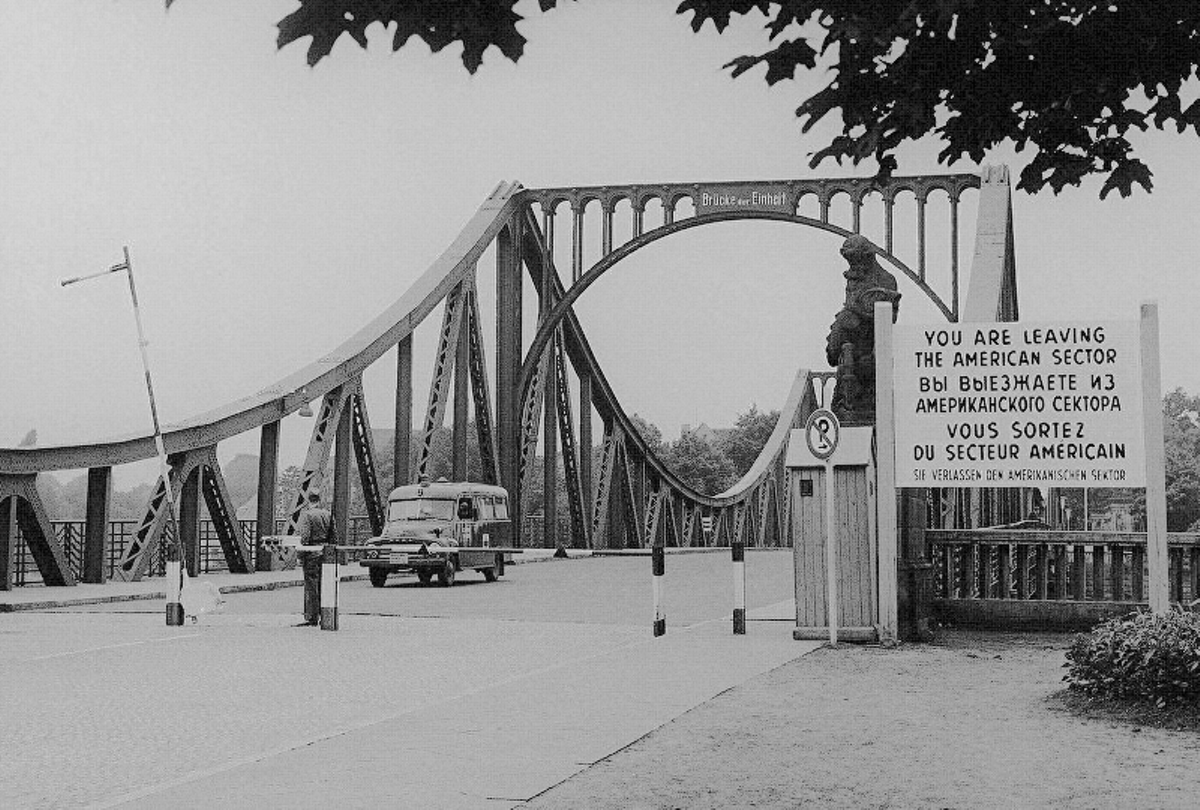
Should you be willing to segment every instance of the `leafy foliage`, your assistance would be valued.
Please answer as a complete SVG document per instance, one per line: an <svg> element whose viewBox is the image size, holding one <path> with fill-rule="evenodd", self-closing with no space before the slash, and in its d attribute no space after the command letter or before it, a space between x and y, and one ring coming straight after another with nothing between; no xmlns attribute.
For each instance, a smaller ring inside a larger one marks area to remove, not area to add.
<svg viewBox="0 0 1200 810"><path fill-rule="evenodd" d="M642 417L635 412L630 418L642 439L653 452L658 453L662 452L665 446L662 437L662 432L657 426Z"/></svg>
<svg viewBox="0 0 1200 810"><path fill-rule="evenodd" d="M754 403L748 411L739 415L733 429L721 440L720 449L730 461L739 477L748 471L766 444L778 421L780 414L778 410L767 412L760 412Z"/></svg>
<svg viewBox="0 0 1200 810"><path fill-rule="evenodd" d="M1181 90L1200 60L1200 4L1184 2L1041 0L983 3L973 0L913 0L903 3L864 3L859 0L682 0L677 9L698 33L710 21L722 33L736 16L762 16L771 47L761 53L737 57L725 65L735 77L765 66L763 77L770 86L794 78L799 69L829 77L824 87L802 101L796 111L805 133L835 111L840 111L841 131L810 156L813 168L826 160L876 163L881 180L898 168L894 154L901 145L933 133L945 144L937 159L945 165L963 157L981 163L989 149L1007 141L1034 153L1021 173L1018 187L1032 193L1048 187L1056 193L1091 176L1102 177L1101 199L1114 190L1127 197L1136 185L1151 191L1152 170L1135 155L1129 134L1152 127L1200 133L1200 100L1185 105ZM471 74L480 68L485 50L493 46L513 62L522 56L526 40L517 28L516 0L299 0L299 7L279 22L278 47L309 37L308 63L315 66L345 33L365 49L368 27L377 22L392 32L393 51L417 36L435 52L461 42L463 64ZM556 0L538 0L543 13L557 6Z"/></svg>
<svg viewBox="0 0 1200 810"><path fill-rule="evenodd" d="M1200 614L1174 611L1164 614L1139 613L1102 623L1088 634L1078 636L1066 654L1066 674L1063 679L1071 689L1092 695L1149 701L1160 707L1200 701Z"/></svg>
<svg viewBox="0 0 1200 810"><path fill-rule="evenodd" d="M732 13L765 15L773 47L758 56L737 58L727 65L737 75L760 63L767 66L766 80L773 84L819 62L831 66L831 81L796 109L806 132L834 110L841 110L842 132L811 158L813 167L828 158L858 163L871 157L884 177L895 169L894 149L933 132L945 143L938 160L946 164L963 157L981 163L987 150L1007 140L1036 152L1021 173L1018 187L1034 193L1048 186L1056 193L1092 174L1104 177L1101 198L1115 189L1127 197L1135 184L1151 190L1151 170L1134 155L1128 132L1153 127L1200 131L1200 102L1183 107L1180 92L1183 82L1193 77L1200 52L1200 5L1175 2L1078 2L1063 0L981 3L970 0L917 0L905 3L862 3L855 0L793 0L780 3L683 0L679 12L692 11L694 30L710 19L721 31Z"/></svg>
<svg viewBox="0 0 1200 810"><path fill-rule="evenodd" d="M693 433L685 433L663 453L663 460L683 481L701 493L716 494L726 489L738 479L733 465L725 455L702 438Z"/></svg>
<svg viewBox="0 0 1200 810"><path fill-rule="evenodd" d="M1167 525L1169 531L1189 531L1200 527L1200 441L1200 397L1188 395L1178 387L1164 398L1164 442L1167 509Z"/></svg>
<svg viewBox="0 0 1200 810"><path fill-rule="evenodd" d="M398 50L414 36L424 41L436 53L456 42L462 42L462 63L473 74L481 65L484 52L493 45L515 63L523 54L525 39L515 27L522 18L512 10L517 0L457 0L441 2L423 2L409 0L300 0L300 7L280 21L278 43L279 48L304 37L311 37L307 58L312 66L330 53L334 44L345 33L365 49L368 43L366 29L375 22L387 27L395 26L391 49ZM554 0L542 0L541 7L544 12L555 5Z"/></svg>

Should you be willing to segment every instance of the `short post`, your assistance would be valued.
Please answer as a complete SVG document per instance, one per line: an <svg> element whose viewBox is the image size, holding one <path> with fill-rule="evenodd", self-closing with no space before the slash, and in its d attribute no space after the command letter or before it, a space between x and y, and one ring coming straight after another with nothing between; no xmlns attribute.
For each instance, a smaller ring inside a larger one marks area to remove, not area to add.
<svg viewBox="0 0 1200 810"><path fill-rule="evenodd" d="M653 592L654 614L653 635L656 637L665 635L666 629L666 619L663 604L663 578L665 574L665 548L660 545L654 545L652 549Z"/></svg>
<svg viewBox="0 0 1200 810"><path fill-rule="evenodd" d="M733 568L734 602L733 615L733 634L743 636L746 632L746 621L745 598L746 594L745 575L744 542L738 541L731 545Z"/></svg>
<svg viewBox="0 0 1200 810"><path fill-rule="evenodd" d="M338 630L338 593L339 583L338 560L338 551L336 545L328 543L323 546L320 598L320 629L334 631Z"/></svg>
<svg viewBox="0 0 1200 810"><path fill-rule="evenodd" d="M168 589L166 608L166 626L182 626L184 622L184 611L181 598L182 571L178 543L172 542L167 545L166 574Z"/></svg>

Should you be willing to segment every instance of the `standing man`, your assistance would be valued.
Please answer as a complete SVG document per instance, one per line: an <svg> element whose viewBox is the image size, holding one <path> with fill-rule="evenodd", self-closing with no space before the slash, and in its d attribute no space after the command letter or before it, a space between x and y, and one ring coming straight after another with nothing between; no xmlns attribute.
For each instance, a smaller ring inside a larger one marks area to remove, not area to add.
<svg viewBox="0 0 1200 810"><path fill-rule="evenodd" d="M333 542L332 531L332 518L329 510L321 506L319 491L313 490L307 494L307 505L300 515L297 526L301 545L320 545ZM322 564L322 552L300 552L300 558L304 576L304 621L296 626L318 626L320 611L320 588Z"/></svg>

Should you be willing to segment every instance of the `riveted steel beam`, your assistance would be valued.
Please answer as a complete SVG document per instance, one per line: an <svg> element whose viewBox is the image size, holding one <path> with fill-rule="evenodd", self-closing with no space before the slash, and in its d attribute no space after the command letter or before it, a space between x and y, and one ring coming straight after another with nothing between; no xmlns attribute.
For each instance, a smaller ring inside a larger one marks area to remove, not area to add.
<svg viewBox="0 0 1200 810"><path fill-rule="evenodd" d="M280 423L277 421L264 424L261 429L257 494L255 552L256 567L261 571L270 570L270 555L262 538L275 534L276 492L278 481L278 456Z"/></svg>
<svg viewBox="0 0 1200 810"><path fill-rule="evenodd" d="M622 428L617 424L607 423L604 435L596 490L593 503L591 536L593 548L612 548L609 527L611 515L610 504L612 496L614 473L616 467L618 449L621 443Z"/></svg>
<svg viewBox="0 0 1200 810"><path fill-rule="evenodd" d="M215 445L169 456L168 482L159 477L143 516L125 548L114 572L114 578L127 582L141 580L157 555L160 544L165 541L164 531L168 516L166 487L170 486L175 499L180 502L189 478L197 474L197 488L202 490L231 573L249 573L250 551L241 533L239 524L229 505L230 501L217 458ZM194 560L190 570L195 573Z"/></svg>
<svg viewBox="0 0 1200 810"><path fill-rule="evenodd" d="M417 471L418 480L424 480L428 475L428 467L432 454L432 445L437 430L443 426L452 376L461 330L463 310L464 287L461 282L447 294L444 305L443 318L436 350L427 406L420 441Z"/></svg>
<svg viewBox="0 0 1200 810"><path fill-rule="evenodd" d="M324 476L324 469L329 457L329 453L334 441L338 422L347 397L343 387L338 387L324 396L320 408L316 414L297 493L288 518L285 534L295 534L300 514L306 506L308 493L312 491L320 491Z"/></svg>
<svg viewBox="0 0 1200 810"><path fill-rule="evenodd" d="M483 340L476 285L473 280L467 288L467 337L469 348L468 359L478 447L484 483L495 484L499 482L498 456L494 428L486 356Z"/></svg>
<svg viewBox="0 0 1200 810"><path fill-rule="evenodd" d="M730 539L730 543L744 542L744 537L745 527L748 510L746 502L741 502L733 506L734 513L732 535Z"/></svg>
<svg viewBox="0 0 1200 810"><path fill-rule="evenodd" d="M412 335L408 334L401 338L397 345L396 385L395 396L392 487L397 487L410 482L409 478L410 454L412 431L412 362L413 356Z"/></svg>
<svg viewBox="0 0 1200 810"><path fill-rule="evenodd" d="M463 311L459 318L459 327L455 337L454 352L454 390L452 423L451 479L457 481L464 481L468 479L468 431L470 384L469 304L470 300L469 283L465 279L460 307Z"/></svg>
<svg viewBox="0 0 1200 810"><path fill-rule="evenodd" d="M0 590L10 590L14 583L16 551L19 532L34 560L44 583L49 586L74 586L76 581L63 549L54 532L36 486L36 475L16 475L0 474Z"/></svg>
<svg viewBox="0 0 1200 810"><path fill-rule="evenodd" d="M497 461L501 483L508 491L514 545L520 545L521 511L521 410L523 406L517 384L522 361L522 276L523 216L512 216L496 239L496 397Z"/></svg>
<svg viewBox="0 0 1200 810"><path fill-rule="evenodd" d="M383 532L386 516L385 496L380 487L378 473L375 460L376 456L365 397L360 386L349 396L351 438L358 470L360 485L373 534L378 535Z"/></svg>
<svg viewBox="0 0 1200 810"><path fill-rule="evenodd" d="M534 458L539 435L544 396L545 381L549 374L549 365L552 359L550 354L546 352L539 362L537 373L523 401L520 414L519 477L522 493L531 462Z"/></svg>
<svg viewBox="0 0 1200 810"><path fill-rule="evenodd" d="M102 584L108 580L108 524L112 485L112 467L101 467L89 469L85 525L82 581L91 584Z"/></svg>
<svg viewBox="0 0 1200 810"><path fill-rule="evenodd" d="M700 524L701 512L701 507L697 504L690 504L685 502L683 505L683 521L682 536L680 542L680 547L690 547L693 542L695 533Z"/></svg>
<svg viewBox="0 0 1200 810"><path fill-rule="evenodd" d="M207 508L224 555L229 573L249 573L251 569L250 564L250 550L243 537L238 520L232 508L232 502L213 447L211 451L211 462L200 467L201 488Z"/></svg>
<svg viewBox="0 0 1200 810"><path fill-rule="evenodd" d="M571 526L571 535L570 545L574 548L588 548L587 523L584 516L584 501L577 460L583 449L576 447L573 417L566 372L561 336L554 342L554 363L556 382L555 388L556 410L559 422L558 428L561 444L565 483Z"/></svg>
<svg viewBox="0 0 1200 810"><path fill-rule="evenodd" d="M639 515L641 505L636 495L633 468L635 460L631 458L628 439L629 434L625 434L618 449L616 474L620 484L616 489L625 537L625 548L642 548L646 546L643 534L643 528Z"/></svg>

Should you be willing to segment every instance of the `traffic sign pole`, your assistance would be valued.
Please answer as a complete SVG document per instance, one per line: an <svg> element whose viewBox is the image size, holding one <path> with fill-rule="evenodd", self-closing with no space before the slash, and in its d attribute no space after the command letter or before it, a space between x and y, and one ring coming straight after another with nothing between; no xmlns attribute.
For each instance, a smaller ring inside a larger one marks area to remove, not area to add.
<svg viewBox="0 0 1200 810"><path fill-rule="evenodd" d="M830 646L836 646L838 634L838 616L837 563L836 559L837 549L833 468L832 459L825 460L825 517L827 596L827 617Z"/></svg>
<svg viewBox="0 0 1200 810"><path fill-rule="evenodd" d="M826 609L830 646L836 646L838 633L837 544L836 521L836 504L834 490L834 465L832 459L840 438L840 423L832 411L822 408L812 413L806 423L805 430L806 441L811 452L825 463L825 495L824 500L825 522L825 555L827 582L826 587Z"/></svg>

